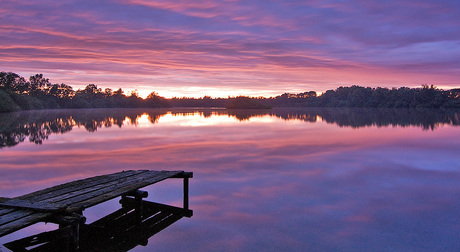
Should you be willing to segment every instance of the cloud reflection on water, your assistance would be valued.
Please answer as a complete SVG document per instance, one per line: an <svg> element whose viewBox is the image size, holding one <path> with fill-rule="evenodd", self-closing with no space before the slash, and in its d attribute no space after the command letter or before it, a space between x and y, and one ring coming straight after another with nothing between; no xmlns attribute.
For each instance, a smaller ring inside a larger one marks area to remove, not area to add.
<svg viewBox="0 0 460 252"><path fill-rule="evenodd" d="M458 155L460 130L447 124L432 131L422 131L419 126L397 127L339 127L321 120L286 119L275 115L260 115L254 120L239 121L228 112L219 111L209 114L184 112L157 117L151 116L147 118L140 113L142 120L129 119L134 123L123 122L122 127L99 127L96 133L88 133L84 127L76 127L64 134L51 136L43 145L21 144L0 150L1 167L0 172L2 196L16 196L35 190L80 178L130 169L183 170L195 172L190 184L191 206L195 213L193 218L179 222L150 239L151 246L135 249L148 251L154 248L160 251L185 249L189 251L218 250L238 251L373 250L457 250L460 246L457 237L460 220L458 216L460 185L460 159ZM168 196L163 200L177 204L177 197ZM160 189L152 188L154 199ZM154 124L146 123L153 118Z"/></svg>

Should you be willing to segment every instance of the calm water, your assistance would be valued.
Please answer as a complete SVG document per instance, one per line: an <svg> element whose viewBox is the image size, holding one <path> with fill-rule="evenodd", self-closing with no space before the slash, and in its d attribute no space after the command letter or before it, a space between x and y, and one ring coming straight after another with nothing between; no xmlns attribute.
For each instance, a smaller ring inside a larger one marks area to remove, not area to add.
<svg viewBox="0 0 460 252"><path fill-rule="evenodd" d="M454 111L375 110L357 109L277 109L266 111L188 110L100 110L40 111L0 115L0 197L12 197L73 180L131 169L180 170L195 172L190 182L190 208L194 210L193 218L184 218L149 239L149 245L136 247L134 251L425 251L460 251L460 207L460 130L459 113ZM182 180L169 180L147 188L150 193L149 200L180 206L182 201ZM89 223L118 208L117 200L113 200L85 211ZM0 239L0 244L35 233L56 228L53 224L38 224Z"/></svg>

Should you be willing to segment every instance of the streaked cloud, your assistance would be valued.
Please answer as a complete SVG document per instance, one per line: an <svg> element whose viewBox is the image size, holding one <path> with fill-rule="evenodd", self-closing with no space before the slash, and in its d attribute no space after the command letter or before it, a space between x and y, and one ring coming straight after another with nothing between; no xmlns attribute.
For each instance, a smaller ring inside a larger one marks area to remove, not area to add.
<svg viewBox="0 0 460 252"><path fill-rule="evenodd" d="M199 2L151 0L105 1L15 1L5 0L0 11L0 67L2 71L12 71L27 76L42 72L55 83L64 82L78 88L90 83L105 87L156 91L165 96L202 96L205 92L215 96L223 94L274 95L284 92L298 92L312 90L322 91L343 85L386 86L419 86L426 83L433 84L446 88L457 87L460 79L460 35L457 31L460 23L457 13L460 7L457 1L396 1L372 2L355 0L344 3L339 1L252 1L208 0Z"/></svg>

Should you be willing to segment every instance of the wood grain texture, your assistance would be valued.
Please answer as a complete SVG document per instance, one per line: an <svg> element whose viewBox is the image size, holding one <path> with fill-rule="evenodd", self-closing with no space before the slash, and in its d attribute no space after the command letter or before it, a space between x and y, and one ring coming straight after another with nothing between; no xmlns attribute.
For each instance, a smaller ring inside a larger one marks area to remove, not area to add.
<svg viewBox="0 0 460 252"><path fill-rule="evenodd" d="M70 214L114 198L131 192L141 188L161 181L168 178L176 178L183 177L185 173L182 171L169 171L131 170L105 175L92 177L71 182L59 185L34 192L14 198L1 198L0 205L0 237L38 222L43 221L50 220L53 215Z"/></svg>

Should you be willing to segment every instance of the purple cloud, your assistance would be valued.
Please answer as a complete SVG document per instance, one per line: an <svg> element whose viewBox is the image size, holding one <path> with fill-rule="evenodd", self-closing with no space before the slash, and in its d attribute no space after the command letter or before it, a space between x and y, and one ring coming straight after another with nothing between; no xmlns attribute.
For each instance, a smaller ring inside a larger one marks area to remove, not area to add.
<svg viewBox="0 0 460 252"><path fill-rule="evenodd" d="M37 1L3 1L0 16L1 41L0 46L0 68L4 71L12 71L28 76L39 72L52 77L52 81L80 87L89 83L96 83L103 87L111 87L121 79L130 80L119 84L127 89L133 88L156 90L161 94L175 89L211 91L247 89L239 91L252 95L274 95L280 92L293 92L309 90L323 91L342 85L359 84L369 86L419 86L425 83L431 83L445 88L456 87L460 78L460 36L457 29L460 25L457 11L460 7L456 1L399 1L371 2L358 0L345 2L327 1L229 1L207 0L198 4L187 1L152 1L142 0L120 1ZM185 91L189 95L199 96L203 92Z"/></svg>

